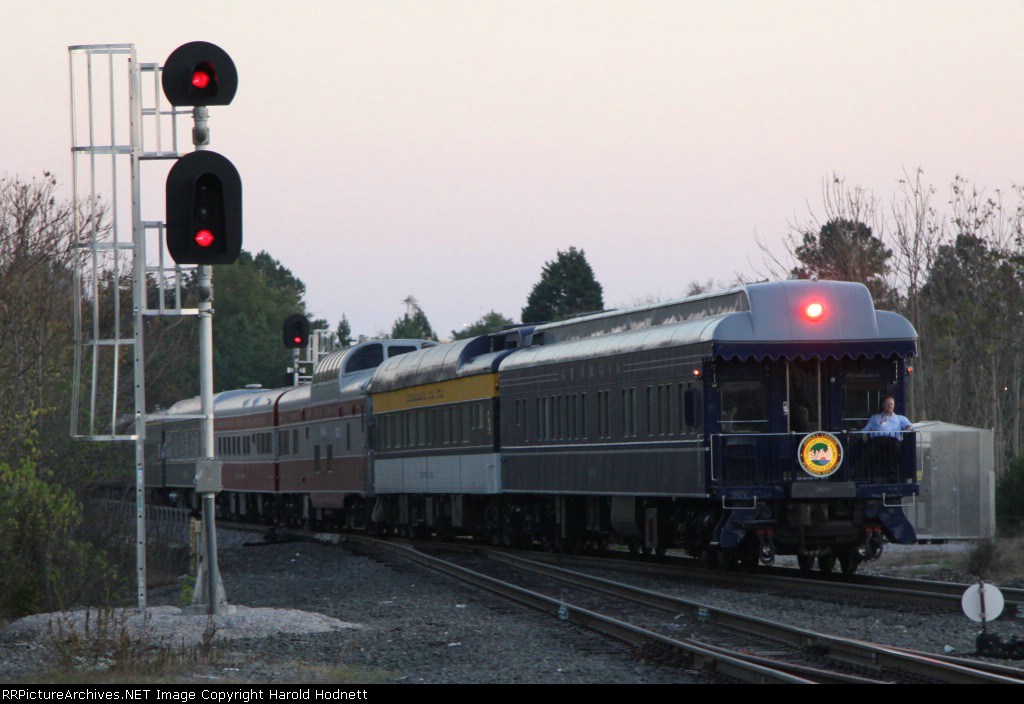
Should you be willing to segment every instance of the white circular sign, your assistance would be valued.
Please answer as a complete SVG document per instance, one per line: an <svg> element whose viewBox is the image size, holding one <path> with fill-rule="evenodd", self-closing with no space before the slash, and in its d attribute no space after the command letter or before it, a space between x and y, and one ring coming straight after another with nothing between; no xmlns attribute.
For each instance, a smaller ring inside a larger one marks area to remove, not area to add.
<svg viewBox="0 0 1024 704"><path fill-rule="evenodd" d="M1003 611L1005 602L1001 591L992 584L981 583L970 586L964 593L961 600L962 610L968 618L976 622L982 622L982 612L984 612L984 621L992 621L998 618Z"/></svg>

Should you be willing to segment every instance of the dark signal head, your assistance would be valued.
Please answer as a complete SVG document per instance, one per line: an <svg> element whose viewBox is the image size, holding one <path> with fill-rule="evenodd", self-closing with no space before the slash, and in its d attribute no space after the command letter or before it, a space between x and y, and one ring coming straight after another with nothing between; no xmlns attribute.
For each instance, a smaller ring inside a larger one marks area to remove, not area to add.
<svg viewBox="0 0 1024 704"><path fill-rule="evenodd" d="M237 89L237 71L231 58L223 49L211 43L198 41L185 44L174 50L165 62L161 80L164 92L169 102L175 106L193 106L226 105L231 102Z"/></svg>
<svg viewBox="0 0 1024 704"><path fill-rule="evenodd" d="M169 172L166 183L166 238L168 251L177 264L229 264L235 261L240 253L242 241L242 201L240 176L231 161L213 151L198 151L187 154L178 160Z"/></svg>
<svg viewBox="0 0 1024 704"><path fill-rule="evenodd" d="M308 343L310 331L309 321L303 314L294 314L287 317L283 324L283 342L285 347L289 349L296 349L305 348Z"/></svg>

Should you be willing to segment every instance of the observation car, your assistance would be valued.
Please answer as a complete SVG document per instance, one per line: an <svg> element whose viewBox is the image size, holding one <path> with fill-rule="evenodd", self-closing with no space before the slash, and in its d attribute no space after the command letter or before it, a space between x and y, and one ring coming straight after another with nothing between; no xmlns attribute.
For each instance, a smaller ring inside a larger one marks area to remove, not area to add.
<svg viewBox="0 0 1024 704"><path fill-rule="evenodd" d="M915 535L901 508L903 499L917 494L913 436L908 433L880 449L861 430L888 394L904 407L908 358L916 352L916 331L901 315L875 310L867 288L852 282L787 281L743 286L730 291L536 327L528 337L526 347L503 361L500 368L502 488L513 515L556 516L556 537L611 531L635 548L660 552L673 546L729 564L737 560L771 562L775 554L795 554L805 570L815 561L828 573L838 561L844 571L853 572L859 560L880 555L883 534L892 542L913 543Z"/></svg>

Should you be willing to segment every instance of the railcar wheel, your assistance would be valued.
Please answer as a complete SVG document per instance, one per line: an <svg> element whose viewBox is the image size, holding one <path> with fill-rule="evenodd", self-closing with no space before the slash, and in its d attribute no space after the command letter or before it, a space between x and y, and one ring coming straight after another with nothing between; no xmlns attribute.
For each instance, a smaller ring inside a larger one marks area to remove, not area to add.
<svg viewBox="0 0 1024 704"><path fill-rule="evenodd" d="M818 566L821 573L827 575L833 573L837 559L835 555L827 554L827 555L818 555Z"/></svg>
<svg viewBox="0 0 1024 704"><path fill-rule="evenodd" d="M813 554L805 555L806 554L797 553L797 559L798 567L802 573L806 573L810 572L813 566L815 558Z"/></svg>
<svg viewBox="0 0 1024 704"><path fill-rule="evenodd" d="M854 553L846 553L838 556L838 560L841 571L843 575L851 575L856 572L860 562L859 556Z"/></svg>

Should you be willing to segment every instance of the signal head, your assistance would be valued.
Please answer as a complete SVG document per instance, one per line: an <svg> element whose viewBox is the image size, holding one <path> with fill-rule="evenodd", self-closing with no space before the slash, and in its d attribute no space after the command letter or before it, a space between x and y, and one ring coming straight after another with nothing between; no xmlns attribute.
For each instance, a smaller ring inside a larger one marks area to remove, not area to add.
<svg viewBox="0 0 1024 704"><path fill-rule="evenodd" d="M289 349L303 348L307 346L309 338L310 329L308 320L303 314L294 314L287 317L283 324L283 342L285 347Z"/></svg>
<svg viewBox="0 0 1024 704"><path fill-rule="evenodd" d="M189 153L179 159L168 173L166 184L166 238L168 251L177 264L230 264L238 258L242 243L242 196L240 176L231 162L220 154L208 150Z"/></svg>
<svg viewBox="0 0 1024 704"><path fill-rule="evenodd" d="M208 42L197 41L185 44L174 50L165 62L162 74L162 85L166 97L172 106L193 106L226 105L231 102L237 89L237 71L231 58L222 48Z"/></svg>

